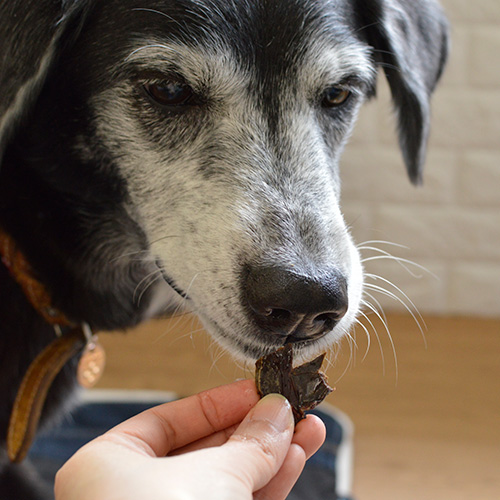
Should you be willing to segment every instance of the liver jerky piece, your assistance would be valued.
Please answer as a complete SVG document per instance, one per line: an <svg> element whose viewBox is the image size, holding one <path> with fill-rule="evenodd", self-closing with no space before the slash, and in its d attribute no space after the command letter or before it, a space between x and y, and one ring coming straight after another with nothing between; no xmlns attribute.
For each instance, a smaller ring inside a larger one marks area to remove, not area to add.
<svg viewBox="0 0 500 500"><path fill-rule="evenodd" d="M327 383L326 376L319 371L325 355L324 353L312 361L295 368L292 367L293 359L293 349L291 344L286 344L285 346L272 353L257 360L255 378L257 389L261 397L271 393L279 393L286 397L291 404L296 424L305 417L305 411L315 408L333 390Z"/></svg>

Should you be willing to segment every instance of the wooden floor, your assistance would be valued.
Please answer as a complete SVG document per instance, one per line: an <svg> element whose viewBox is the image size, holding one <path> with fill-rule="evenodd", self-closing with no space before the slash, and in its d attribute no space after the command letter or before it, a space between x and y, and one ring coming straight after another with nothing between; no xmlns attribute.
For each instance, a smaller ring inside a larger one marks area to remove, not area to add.
<svg viewBox="0 0 500 500"><path fill-rule="evenodd" d="M500 320L484 320L461 318L426 318L425 342L412 317L393 315L387 318L397 357L397 365L387 333L380 323L376 323L381 349L372 331L371 347L364 360L367 343L363 329L356 332L357 347L351 356L348 344L344 344L335 361L327 371L330 382L337 388L328 400L349 415L355 423L355 464L354 493L358 500L500 500ZM183 396L239 378L252 376L251 369L239 368L213 345L194 318L184 316L166 321L150 323L127 335L113 334L100 336L108 354L108 366L99 387L137 389L172 390Z"/></svg>

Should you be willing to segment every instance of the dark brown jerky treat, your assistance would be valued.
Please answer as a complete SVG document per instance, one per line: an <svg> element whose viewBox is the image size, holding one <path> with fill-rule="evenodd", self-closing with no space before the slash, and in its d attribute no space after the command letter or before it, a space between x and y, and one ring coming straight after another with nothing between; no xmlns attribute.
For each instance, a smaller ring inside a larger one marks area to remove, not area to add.
<svg viewBox="0 0 500 500"><path fill-rule="evenodd" d="M315 408L333 390L327 383L326 376L319 372L325 353L311 361L293 369L293 349L291 344L286 344L285 346L272 353L257 360L255 378L258 391L261 397L273 393L279 393L286 397L291 404L296 424L305 417L305 411Z"/></svg>

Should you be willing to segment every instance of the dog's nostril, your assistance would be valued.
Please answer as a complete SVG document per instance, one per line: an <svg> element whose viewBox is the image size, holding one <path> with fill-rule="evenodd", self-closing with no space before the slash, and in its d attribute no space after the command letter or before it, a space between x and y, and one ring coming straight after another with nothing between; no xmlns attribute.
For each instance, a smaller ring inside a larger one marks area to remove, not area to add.
<svg viewBox="0 0 500 500"><path fill-rule="evenodd" d="M337 313L324 313L319 315L314 318L314 322L318 324L322 322L325 326L329 326L333 327L337 321L343 316Z"/></svg>
<svg viewBox="0 0 500 500"><path fill-rule="evenodd" d="M284 309L267 307L268 308L264 308L254 307L251 303L250 306L254 314L255 318L258 318L258 322L262 327L267 328L274 329L278 329L290 322L291 315L290 311Z"/></svg>
<svg viewBox="0 0 500 500"><path fill-rule="evenodd" d="M268 315L274 319L279 320L288 320L290 317L290 312L286 310L282 309L280 309L274 308L276 309L271 309Z"/></svg>
<svg viewBox="0 0 500 500"><path fill-rule="evenodd" d="M304 275L281 268L273 267L250 268L244 282L244 299L251 312L252 318L258 326L269 332L282 336L289 336L291 341L318 337L332 330L336 324L346 314L348 305L346 280L336 269L313 276Z"/></svg>

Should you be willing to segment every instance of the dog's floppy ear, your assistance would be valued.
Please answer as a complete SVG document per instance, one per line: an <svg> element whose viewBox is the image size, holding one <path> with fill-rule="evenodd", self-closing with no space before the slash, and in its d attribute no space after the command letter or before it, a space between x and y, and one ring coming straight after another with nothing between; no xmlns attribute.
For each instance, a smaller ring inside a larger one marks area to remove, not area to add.
<svg viewBox="0 0 500 500"><path fill-rule="evenodd" d="M373 47L375 60L384 70L389 84L398 116L399 134L399 142L411 181L415 184L421 184L429 130L430 114L430 96L440 77L447 59L448 47L448 25L445 15L436 0L355 0L360 34Z"/></svg>
<svg viewBox="0 0 500 500"><path fill-rule="evenodd" d="M53 61L57 55L61 38L74 14L81 9L84 2L77 0L0 0L0 166L6 145L16 126L35 100Z"/></svg>

